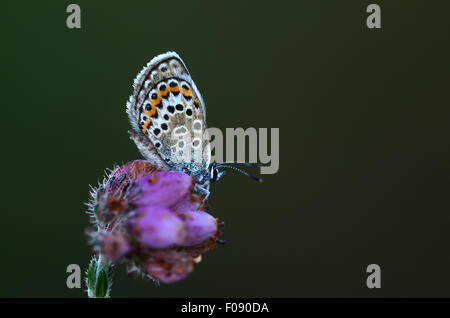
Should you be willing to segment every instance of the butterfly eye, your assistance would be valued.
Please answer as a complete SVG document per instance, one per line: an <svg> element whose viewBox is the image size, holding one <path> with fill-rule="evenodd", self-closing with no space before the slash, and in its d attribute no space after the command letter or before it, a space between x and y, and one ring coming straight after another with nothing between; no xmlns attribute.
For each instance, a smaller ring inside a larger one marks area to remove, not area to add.
<svg viewBox="0 0 450 318"><path fill-rule="evenodd" d="M212 168L211 170L211 174L210 178L212 182L214 182L218 180L219 178L219 170L216 168Z"/></svg>

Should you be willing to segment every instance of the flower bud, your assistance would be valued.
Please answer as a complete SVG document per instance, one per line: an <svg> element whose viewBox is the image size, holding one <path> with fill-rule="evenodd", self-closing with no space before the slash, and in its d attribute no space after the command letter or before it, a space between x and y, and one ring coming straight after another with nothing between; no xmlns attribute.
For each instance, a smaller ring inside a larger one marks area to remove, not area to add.
<svg viewBox="0 0 450 318"><path fill-rule="evenodd" d="M108 259L112 261L116 261L120 259L126 255L131 249L130 245L126 237L122 234L115 232L106 232L99 235L101 243L101 253L105 255Z"/></svg>
<svg viewBox="0 0 450 318"><path fill-rule="evenodd" d="M188 236L184 243L184 246L191 246L196 245L201 243L207 239L214 236L217 230L217 220L209 214L205 212L201 211L191 211L187 212L181 213L176 214L183 220L188 232Z"/></svg>
<svg viewBox="0 0 450 318"><path fill-rule="evenodd" d="M187 277L193 270L193 263L192 258L184 256L183 255L172 250L168 251L165 250L161 251L156 251L145 263L141 264L145 271L149 274L154 278L164 283L171 283L176 282Z"/></svg>
<svg viewBox="0 0 450 318"><path fill-rule="evenodd" d="M182 245L188 236L188 233L183 221L174 214L167 208L155 206L143 206L145 207L140 207L135 216L129 219L129 226L131 234L136 237L138 241L148 247L159 248L165 248L177 245Z"/></svg>
<svg viewBox="0 0 450 318"><path fill-rule="evenodd" d="M106 182L105 189L106 194L115 198L122 198L124 195L126 190L130 183L139 179L144 175L155 171L156 170L148 161L142 160L135 160L127 163L113 171Z"/></svg>
<svg viewBox="0 0 450 318"><path fill-rule="evenodd" d="M134 200L134 203L138 205L152 205L165 207L169 207L180 201L192 190L194 181L192 177L182 172L170 171L160 171L141 177L137 182L135 186L140 188L141 192L138 198Z"/></svg>

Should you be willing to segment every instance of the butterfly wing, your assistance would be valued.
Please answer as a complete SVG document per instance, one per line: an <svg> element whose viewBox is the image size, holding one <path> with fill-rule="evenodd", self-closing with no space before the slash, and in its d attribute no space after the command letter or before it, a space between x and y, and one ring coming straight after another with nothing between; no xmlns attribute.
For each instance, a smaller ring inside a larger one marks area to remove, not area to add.
<svg viewBox="0 0 450 318"><path fill-rule="evenodd" d="M157 56L148 63L137 76L134 82L134 92L127 104L127 112L133 129L130 133L131 137L144 157L161 169L166 170L172 169L179 170L188 165L193 170L206 169L209 165L210 158L209 143L209 138L206 133L206 114L203 100L184 63L175 52L168 52Z"/></svg>

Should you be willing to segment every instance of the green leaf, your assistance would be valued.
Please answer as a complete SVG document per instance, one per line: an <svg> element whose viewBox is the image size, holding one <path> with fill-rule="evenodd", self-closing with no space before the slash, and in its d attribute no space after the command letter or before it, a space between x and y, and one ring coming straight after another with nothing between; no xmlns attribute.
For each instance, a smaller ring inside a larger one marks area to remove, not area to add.
<svg viewBox="0 0 450 318"><path fill-rule="evenodd" d="M95 290L95 279L97 268L97 260L94 258L93 258L90 263L87 272L87 286L89 290Z"/></svg>
<svg viewBox="0 0 450 318"><path fill-rule="evenodd" d="M96 289L96 297L99 298L103 298L107 295L108 289L108 282L106 270L102 269L99 274L97 278Z"/></svg>

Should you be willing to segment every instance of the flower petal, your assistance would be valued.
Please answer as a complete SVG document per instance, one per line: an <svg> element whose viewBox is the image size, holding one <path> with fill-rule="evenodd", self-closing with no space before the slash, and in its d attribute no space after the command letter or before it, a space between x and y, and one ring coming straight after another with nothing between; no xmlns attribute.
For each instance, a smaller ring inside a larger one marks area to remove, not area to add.
<svg viewBox="0 0 450 318"><path fill-rule="evenodd" d="M101 246L101 253L105 255L109 260L113 261L117 261L123 257L129 252L131 248L129 243L125 236L119 233L113 232L108 232L100 234Z"/></svg>
<svg viewBox="0 0 450 318"><path fill-rule="evenodd" d="M209 238L214 236L217 230L217 221L214 217L207 213L202 211L188 211L190 212L178 213L176 214L183 220L188 232L188 236L184 243L184 246L191 246L196 245L201 243Z"/></svg>
<svg viewBox="0 0 450 318"><path fill-rule="evenodd" d="M142 191L137 199L136 198L134 203L140 205L151 205L165 207L169 207L175 204L184 198L192 190L194 181L192 177L184 173L175 171L159 171L161 172L156 172L150 175L145 175L138 180L136 186L141 188Z"/></svg>
<svg viewBox="0 0 450 318"><path fill-rule="evenodd" d="M142 160L135 160L127 163L114 170L109 177L106 183L105 188L107 194L116 197L122 197L124 194L124 190L130 183L139 179L145 174L149 174L157 170L148 161Z"/></svg>
<svg viewBox="0 0 450 318"><path fill-rule="evenodd" d="M193 258L183 256L175 251L158 251L149 258L142 266L148 274L150 274L154 278L164 283L172 283L178 281L187 277L193 270Z"/></svg>
<svg viewBox="0 0 450 318"><path fill-rule="evenodd" d="M171 210L175 212L185 212L199 210L203 210L205 209L205 205L201 196L194 194L189 194L189 192L186 196L177 203L171 207Z"/></svg>
<svg viewBox="0 0 450 318"><path fill-rule="evenodd" d="M175 245L182 245L187 237L187 230L182 220L175 215L167 208L155 206L143 206L145 207L140 207L137 214L129 220L129 228L132 234L143 244L149 247L158 248L166 248Z"/></svg>

